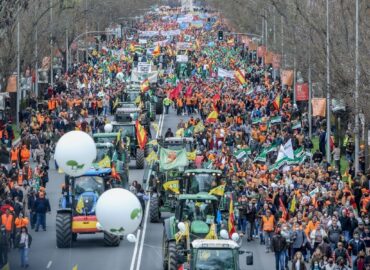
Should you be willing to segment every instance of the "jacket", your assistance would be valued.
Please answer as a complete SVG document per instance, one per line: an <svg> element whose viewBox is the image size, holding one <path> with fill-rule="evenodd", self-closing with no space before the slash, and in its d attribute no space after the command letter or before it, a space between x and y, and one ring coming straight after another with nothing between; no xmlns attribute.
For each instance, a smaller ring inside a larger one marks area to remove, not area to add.
<svg viewBox="0 0 370 270"><path fill-rule="evenodd" d="M287 246L287 244L286 240L283 236L279 234L275 234L272 239L272 244L271 242L272 250L275 252L281 252L285 250Z"/></svg>
<svg viewBox="0 0 370 270"><path fill-rule="evenodd" d="M15 244L16 242L16 247L20 247L19 246L21 239L21 233L19 233L16 235L16 239ZM30 234L28 234L28 248L30 247L32 242L32 238Z"/></svg>
<svg viewBox="0 0 370 270"><path fill-rule="evenodd" d="M299 270L305 270L307 269L304 261L300 261L300 265ZM294 270L297 270L296 266L296 262L294 259L292 262L292 268L290 269Z"/></svg>
<svg viewBox="0 0 370 270"><path fill-rule="evenodd" d="M307 240L306 235L303 230L297 230L293 232L293 239L292 248L298 249L303 247L306 244Z"/></svg>
<svg viewBox="0 0 370 270"><path fill-rule="evenodd" d="M37 198L34 204L34 212L38 213L42 213L44 214L49 211L51 211L50 208L50 204L48 199L44 198Z"/></svg>

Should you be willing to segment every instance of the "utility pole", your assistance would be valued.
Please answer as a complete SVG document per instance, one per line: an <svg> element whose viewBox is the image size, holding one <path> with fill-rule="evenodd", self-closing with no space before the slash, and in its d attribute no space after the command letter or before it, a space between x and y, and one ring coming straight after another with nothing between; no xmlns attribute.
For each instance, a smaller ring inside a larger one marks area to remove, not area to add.
<svg viewBox="0 0 370 270"><path fill-rule="evenodd" d="M285 58L284 57L284 19L282 15L281 18L281 67Z"/></svg>
<svg viewBox="0 0 370 270"><path fill-rule="evenodd" d="M327 123L326 138L326 154L327 162L331 162L330 140L331 135L331 131L330 110L330 98L331 100L330 91L330 38L329 17L329 0L326 0L326 29L327 33L326 38L326 63L327 83L326 88L327 92L326 101L326 119Z"/></svg>
<svg viewBox="0 0 370 270"><path fill-rule="evenodd" d="M359 88L359 0L356 0L356 16L355 37L355 91L354 95L355 103L355 126L354 130L355 140L355 172L357 176L357 174L359 170L359 109L358 100L359 92L358 94Z"/></svg>
<svg viewBox="0 0 370 270"><path fill-rule="evenodd" d="M36 74L35 83L35 94L37 99L38 97L38 25L36 22L35 31L35 76Z"/></svg>
<svg viewBox="0 0 370 270"><path fill-rule="evenodd" d="M17 86L16 113L16 122L17 126L19 126L20 118L20 107L21 91L20 76L21 78L20 69L20 8L18 5L17 24Z"/></svg>
<svg viewBox="0 0 370 270"><path fill-rule="evenodd" d="M312 136L312 87L311 68L311 27L309 30L310 35L309 33L308 50L308 60L309 64L308 69L308 74L309 92L308 111L309 130L309 137L311 140Z"/></svg>
<svg viewBox="0 0 370 270"><path fill-rule="evenodd" d="M50 9L50 81L52 88L54 83L53 81L54 77L53 79L53 13L52 4L52 0L49 1Z"/></svg>
<svg viewBox="0 0 370 270"><path fill-rule="evenodd" d="M294 38L294 48L293 65L293 106L296 106L296 85L297 77L296 72L297 74L296 65L296 42Z"/></svg>
<svg viewBox="0 0 370 270"><path fill-rule="evenodd" d="M69 53L68 38L68 28L66 28L66 41L65 39L66 44L65 42L66 50L66 73L68 72L69 62Z"/></svg>

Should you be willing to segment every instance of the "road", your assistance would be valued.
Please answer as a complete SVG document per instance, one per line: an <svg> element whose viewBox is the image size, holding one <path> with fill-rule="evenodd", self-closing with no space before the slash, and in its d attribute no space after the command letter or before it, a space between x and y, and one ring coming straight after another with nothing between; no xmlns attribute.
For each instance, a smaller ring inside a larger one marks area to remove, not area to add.
<svg viewBox="0 0 370 270"><path fill-rule="evenodd" d="M103 244L103 238L102 234L89 235L79 235L77 240L71 249L57 249L56 244L55 223L56 211L61 193L61 186L64 181L64 175L57 173L52 163L50 173L50 181L47 187L47 195L50 201L52 210L51 214L47 216L47 231L31 232L33 240L29 256L31 266L27 269L38 270L46 269L55 270L71 270L76 264L79 270L101 270L105 269L114 270L162 270L162 252L161 248L163 227L161 223L153 224L147 218L141 231L138 230L137 234L138 238L136 243L130 243L126 240L121 241L120 247L105 247ZM271 254L266 254L263 246L259 246L258 241L248 242L244 241L242 249L254 252L254 266L246 266L245 261L245 257L241 257L241 269L251 270L274 269L274 256ZM164 115L162 129L163 135L170 127L174 132L180 119L172 109L168 115ZM10 262L11 270L20 269L20 265L19 254L13 249L10 254ZM137 180L141 182L143 178L144 170L137 170L131 168L129 173L130 181ZM156 122L160 124L160 116L157 116ZM153 130L151 134L156 134ZM187 119L186 115L183 119Z"/></svg>

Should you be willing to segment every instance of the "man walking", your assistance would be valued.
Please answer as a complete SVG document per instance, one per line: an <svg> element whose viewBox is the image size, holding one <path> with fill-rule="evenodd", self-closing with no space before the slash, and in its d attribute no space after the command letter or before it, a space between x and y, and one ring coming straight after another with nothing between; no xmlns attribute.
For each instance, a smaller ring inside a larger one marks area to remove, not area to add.
<svg viewBox="0 0 370 270"><path fill-rule="evenodd" d="M34 204L34 211L36 214L36 225L35 229L36 233L39 229L40 224L42 226L44 231L46 231L46 212L51 212L49 200L46 197L45 199L45 194L44 192L40 192L39 195Z"/></svg>
<svg viewBox="0 0 370 270"><path fill-rule="evenodd" d="M272 239L272 243L271 244L272 250L275 254L276 270L285 270L285 263L286 255L285 257L286 252L287 244L286 240L281 234L280 228L278 228Z"/></svg>

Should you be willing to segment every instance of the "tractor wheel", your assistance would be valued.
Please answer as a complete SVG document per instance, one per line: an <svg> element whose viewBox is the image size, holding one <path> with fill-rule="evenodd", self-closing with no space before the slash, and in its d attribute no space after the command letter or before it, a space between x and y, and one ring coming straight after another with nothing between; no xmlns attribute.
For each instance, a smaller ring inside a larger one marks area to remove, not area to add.
<svg viewBox="0 0 370 270"><path fill-rule="evenodd" d="M104 232L104 242L105 246L114 247L115 247L119 246L120 242L120 236L113 235L108 233Z"/></svg>
<svg viewBox="0 0 370 270"><path fill-rule="evenodd" d="M146 157L151 153L152 149L151 145L150 144L146 144L144 150L144 156Z"/></svg>
<svg viewBox="0 0 370 270"><path fill-rule="evenodd" d="M158 101L156 103L156 114L162 114L163 112L163 105L162 100L163 102L162 98L158 98Z"/></svg>
<svg viewBox="0 0 370 270"><path fill-rule="evenodd" d="M144 150L140 149L137 149L136 154L136 168L139 169L143 169L144 167Z"/></svg>
<svg viewBox="0 0 370 270"><path fill-rule="evenodd" d="M56 233L57 247L60 248L70 248L72 245L72 240L73 236L72 229L72 217L70 213L57 213L56 220Z"/></svg>
<svg viewBox="0 0 370 270"><path fill-rule="evenodd" d="M176 242L174 241L172 241L168 243L168 270L178 270L178 266L177 253Z"/></svg>
<svg viewBox="0 0 370 270"><path fill-rule="evenodd" d="M149 210L150 216L150 222L152 223L156 223L160 221L159 201L158 198L158 197L151 197L150 200Z"/></svg>

